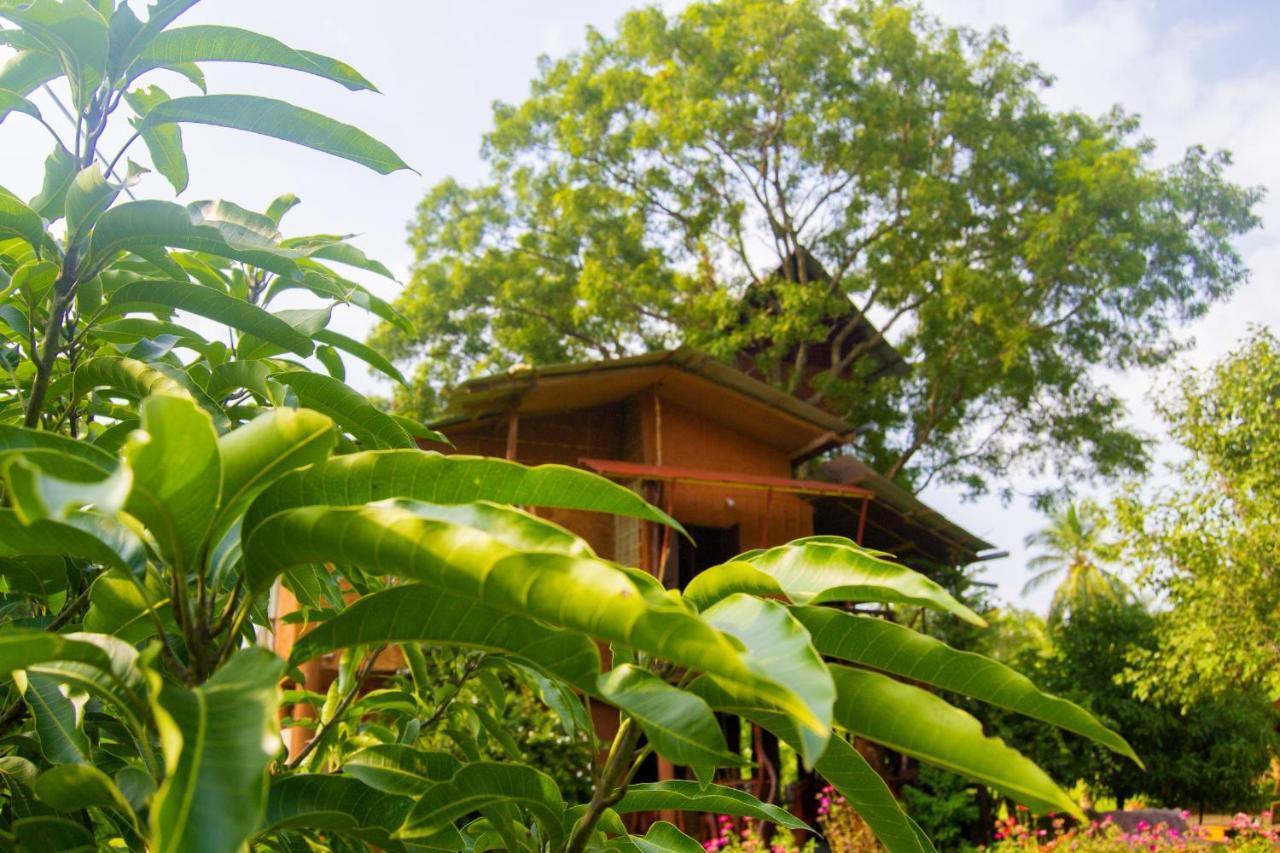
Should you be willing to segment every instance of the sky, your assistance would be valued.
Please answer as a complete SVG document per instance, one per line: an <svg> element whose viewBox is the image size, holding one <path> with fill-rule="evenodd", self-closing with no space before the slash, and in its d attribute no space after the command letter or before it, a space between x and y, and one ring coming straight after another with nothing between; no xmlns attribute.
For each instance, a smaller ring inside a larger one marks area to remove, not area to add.
<svg viewBox="0 0 1280 853"><path fill-rule="evenodd" d="M349 92L333 83L275 69L209 64L206 69L211 92L242 92L282 98L359 126L389 144L417 171L384 176L316 152L234 131L197 127L183 128L193 181L179 201L222 198L259 210L277 196L292 191L304 202L284 220L285 233L350 233L367 253L382 260L404 281L413 256L406 242L406 225L426 188L447 177L476 182L486 174L478 152L493 101L520 101L542 55L560 56L580 45L588 25L606 31L635 3L618 0L371 0L356 4L331 0L207 0L182 17L183 24L216 23L249 28L350 62L379 87L382 94ZM1260 207L1265 226L1239 244L1254 277L1235 297L1184 332L1196 340L1187 363L1201 367L1227 352L1255 323L1280 327L1280 299L1272 290L1280 275L1280 51L1280 2L1251 0L926 0L926 9L952 25L1005 28L1015 49L1057 78L1044 97L1052 106L1101 113L1118 103L1141 116L1144 132L1156 142L1158 162L1175 161L1189 143L1228 149L1236 155L1231 179L1277 189ZM997 597L1006 602L1043 609L1046 595L1024 600L1018 594L1026 573L1022 539L1044 521L1022 501L1004 507L996 497L966 503L956 492L934 488L923 497L938 509L1011 554L983 566L982 578L997 584ZM49 142L35 123L14 115L0 129L0 184L24 198L36 193ZM1109 378L1127 396L1136 422L1154 429L1148 396L1161 377L1138 372ZM173 198L162 178L149 175L136 190L140 196ZM342 330L360 337L368 327L362 317L350 311L337 318ZM388 299L395 296L397 284L371 276L361 280ZM172 95L188 94L179 78L156 78ZM354 381L366 390L378 387L356 370Z"/></svg>

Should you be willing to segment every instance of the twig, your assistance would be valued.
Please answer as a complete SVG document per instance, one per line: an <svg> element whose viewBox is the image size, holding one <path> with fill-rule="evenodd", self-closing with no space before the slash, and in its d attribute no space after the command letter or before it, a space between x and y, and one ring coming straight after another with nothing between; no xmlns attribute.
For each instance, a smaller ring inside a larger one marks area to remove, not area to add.
<svg viewBox="0 0 1280 853"><path fill-rule="evenodd" d="M365 681L371 672L385 646L379 646L371 653L359 672L353 684L347 694L342 699L327 723L323 723L318 729L316 733L303 747L297 756L285 765L287 770L295 770L319 744L332 726L339 722L349 707L361 690Z"/></svg>

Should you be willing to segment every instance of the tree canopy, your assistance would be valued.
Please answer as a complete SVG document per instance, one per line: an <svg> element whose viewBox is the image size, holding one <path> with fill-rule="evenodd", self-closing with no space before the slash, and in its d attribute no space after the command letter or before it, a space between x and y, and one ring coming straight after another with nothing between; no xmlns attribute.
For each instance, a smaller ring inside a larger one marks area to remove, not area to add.
<svg viewBox="0 0 1280 853"><path fill-rule="evenodd" d="M514 366L611 357L684 343L733 361L746 351L761 376L864 425L859 451L873 465L918 487L934 476L984 491L992 474L1018 467L1065 481L1144 468L1146 443L1126 422L1124 405L1092 370L1162 364L1179 348L1171 330L1231 293L1247 276L1231 239L1255 227L1258 191L1228 182L1229 155L1193 147L1175 163L1158 165L1135 117L1118 108L1099 117L1050 109L1043 97L1051 78L1012 49L1003 33L950 28L894 0L831 5L814 0L729 0L694 4L672 17L650 7L624 16L614 37L591 30L581 51L543 63L523 104L498 104L483 149L491 176L476 187L445 179L426 193L410 232L418 261L398 306L417 326L413 334L385 323L373 339L401 361L418 363L418 390L402 395L402 406L431 405L436 390L473 374ZM906 370L883 370L885 339L905 357ZM885 335L864 334L863 314Z"/></svg>
<svg viewBox="0 0 1280 853"><path fill-rule="evenodd" d="M1157 648L1137 656L1135 676L1140 692L1182 699L1239 688L1260 688L1273 698L1280 697L1280 341L1270 332L1258 331L1232 353L1204 373L1186 375L1174 394L1158 405L1185 454L1173 468L1174 482L1161 488L1131 491L1117 502L1115 517L1127 546L1126 559L1143 571L1143 579L1185 618L1162 621Z"/></svg>

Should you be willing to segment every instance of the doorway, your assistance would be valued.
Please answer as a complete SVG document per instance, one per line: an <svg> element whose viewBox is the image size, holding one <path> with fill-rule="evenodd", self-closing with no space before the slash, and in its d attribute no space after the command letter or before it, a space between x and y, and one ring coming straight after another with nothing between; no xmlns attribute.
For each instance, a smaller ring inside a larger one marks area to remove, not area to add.
<svg viewBox="0 0 1280 853"><path fill-rule="evenodd" d="M683 590L696 575L707 569L729 561L740 552L739 526L717 527L686 525L685 527L693 541L681 536L673 536L672 551L669 558L676 564L667 570L668 584Z"/></svg>

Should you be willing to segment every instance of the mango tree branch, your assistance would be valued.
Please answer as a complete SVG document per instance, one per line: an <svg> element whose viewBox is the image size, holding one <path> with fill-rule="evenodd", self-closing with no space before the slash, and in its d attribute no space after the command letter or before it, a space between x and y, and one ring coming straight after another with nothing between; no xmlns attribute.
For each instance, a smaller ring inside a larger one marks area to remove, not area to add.
<svg viewBox="0 0 1280 853"><path fill-rule="evenodd" d="M574 828L565 849L566 853L584 853L596 826L605 811L620 801L625 794L631 776L633 760L641 731L631 718L626 718L622 722L615 736L607 759L595 786L595 790L584 815Z"/></svg>

